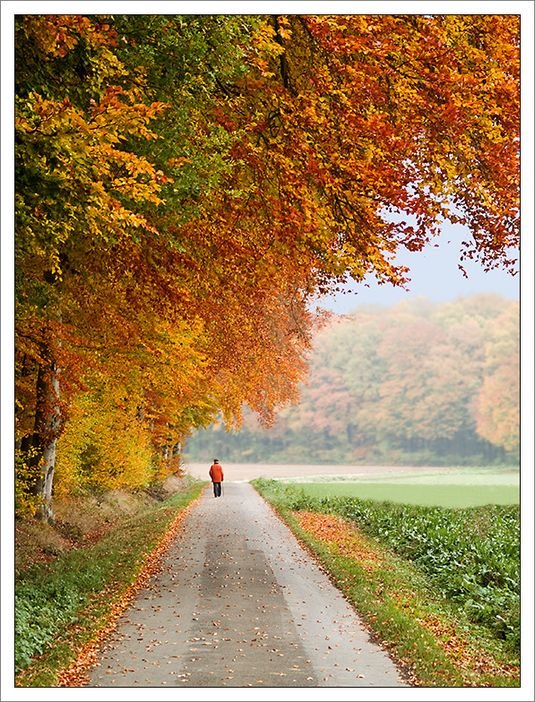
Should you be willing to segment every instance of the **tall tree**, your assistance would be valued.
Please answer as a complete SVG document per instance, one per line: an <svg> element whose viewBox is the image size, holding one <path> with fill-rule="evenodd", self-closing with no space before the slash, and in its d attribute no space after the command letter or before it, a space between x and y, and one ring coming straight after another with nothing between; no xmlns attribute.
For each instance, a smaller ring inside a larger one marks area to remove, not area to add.
<svg viewBox="0 0 535 702"><path fill-rule="evenodd" d="M318 292L330 291L349 276L360 282L371 271L383 282L403 284L407 272L392 261L398 247L418 250L431 238L445 218L468 225L473 237L462 255L479 258L485 267L513 266L510 255L518 241L518 18L511 15L281 16L19 15L16 30L16 116L17 396L19 445L41 483L44 516L49 515L56 442L81 394L139 383L139 416L156 450L165 455L196 424L206 423L221 410L229 423L239 423L244 402L270 422L275 407L295 397L296 385L303 377L313 321L307 305ZM416 216L416 227L404 222L405 212ZM132 376L120 370L123 362L131 364ZM108 379L96 380L95 367Z"/></svg>
<svg viewBox="0 0 535 702"><path fill-rule="evenodd" d="M35 16L19 18L16 33L16 264L16 306L18 341L17 354L24 374L37 377L34 402L19 394L20 417L34 414L33 428L20 424L22 449L32 448L31 462L38 470L37 489L41 492L43 517L50 517L56 442L61 429L60 376L63 349L69 340L70 320L65 320L65 305L71 306L70 291L77 286L86 296L94 292L94 272L103 254L122 238L134 236L139 229L149 231L153 228L136 208L137 202L150 201L160 204L158 180L165 178L146 160L120 146L126 138L152 139L148 124L163 106L158 104L144 105L137 90L105 83L120 79L124 69L111 50L116 39L109 26L78 16Z"/></svg>
<svg viewBox="0 0 535 702"><path fill-rule="evenodd" d="M475 408L478 433L492 444L502 447L513 455L518 455L520 443L520 348L519 309L511 304L493 323L491 339L485 344L485 377L475 402Z"/></svg>

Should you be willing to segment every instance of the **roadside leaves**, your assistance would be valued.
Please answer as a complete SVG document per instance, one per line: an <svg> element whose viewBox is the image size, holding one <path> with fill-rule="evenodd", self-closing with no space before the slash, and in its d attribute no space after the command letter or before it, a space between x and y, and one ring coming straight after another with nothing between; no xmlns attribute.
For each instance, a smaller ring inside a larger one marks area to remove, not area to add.
<svg viewBox="0 0 535 702"><path fill-rule="evenodd" d="M507 618L512 636L508 639L501 635L502 629L474 621L472 608L476 602L454 597L452 593L464 569L486 562L487 583L491 572L497 580L501 573L513 593L519 579L505 575L509 566L499 566L498 552L515 569L516 518L512 509L497 507L465 510L430 509L345 498L313 498L295 485L283 485L277 481L258 479L252 483L274 508L318 561L362 617L370 631L390 653L413 685L439 687L517 687L520 679L519 656L515 641L519 628L514 622L514 609L508 614L499 608L499 601L487 602L489 609L503 627ZM453 563L450 557L467 543L467 553L479 554L480 558ZM441 564L437 575L425 568L425 563ZM484 598L485 589L480 585L479 597ZM490 598L494 592L491 587L487 592Z"/></svg>
<svg viewBox="0 0 535 702"><path fill-rule="evenodd" d="M158 570L160 566L161 557L180 530L184 519L199 498L180 511L155 549L147 555L135 579L112 604L106 617L104 624L98 630L93 638L85 644L79 652L75 661L59 675L58 683L59 687L82 687L88 683L87 671L98 662L99 647L114 629L118 620L137 594L143 589ZM114 598L116 594L111 587L110 598Z"/></svg>
<svg viewBox="0 0 535 702"><path fill-rule="evenodd" d="M387 571L391 566L385 549L365 535L348 520L338 516L309 512L293 512L293 516L306 532L322 543L354 561L357 566L368 574L374 573L378 576L375 582L376 596L393 601L396 608L414 618L415 622L432 635L434 641L462 674L466 684L474 684L474 674L515 679L519 674L519 665L501 664L492 656L473 645L456 622L447 616L424 612L416 597L410 593L393 590L390 583L382 582L383 574L377 570ZM395 642L385 642L391 648Z"/></svg>

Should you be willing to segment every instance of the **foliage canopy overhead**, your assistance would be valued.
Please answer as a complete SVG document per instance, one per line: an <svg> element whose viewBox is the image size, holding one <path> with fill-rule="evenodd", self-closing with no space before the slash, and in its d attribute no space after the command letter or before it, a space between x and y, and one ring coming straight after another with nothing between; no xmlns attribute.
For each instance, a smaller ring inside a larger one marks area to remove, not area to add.
<svg viewBox="0 0 535 702"><path fill-rule="evenodd" d="M34 447L37 467L47 442L57 440L70 415L97 401L116 419L125 412L146 438L147 450L164 451L222 410L228 422L239 421L244 402L269 421L276 406L295 398L313 325L308 303L316 294L335 290L348 276L360 282L371 272L382 282L403 285L407 271L393 260L398 247L420 250L447 219L465 225L470 233L461 256L478 259L486 269L500 266L513 270L519 235L519 18L512 15L259 15L34 15L16 17L16 197L17 429L22 448ZM61 400L58 394L58 368L61 372Z"/></svg>

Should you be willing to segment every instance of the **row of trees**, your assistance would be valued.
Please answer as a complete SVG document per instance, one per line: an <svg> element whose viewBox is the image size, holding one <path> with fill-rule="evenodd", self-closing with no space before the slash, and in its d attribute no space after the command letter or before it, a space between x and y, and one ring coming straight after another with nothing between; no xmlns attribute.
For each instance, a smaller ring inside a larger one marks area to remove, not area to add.
<svg viewBox="0 0 535 702"><path fill-rule="evenodd" d="M207 425L220 413L231 427L239 423L244 404L268 423L276 407L295 398L314 324L307 302L319 292L328 292L349 277L359 281L372 272L382 283L403 284L407 272L391 262L397 247L419 250L438 229L444 216L468 226L473 237L465 243L463 256L478 258L486 268L515 265L508 254L518 243L519 19L513 15L449 16L55 15L17 15L15 28L16 130L16 431L18 508L40 506L43 517L51 516L52 491L143 485L177 468L182 442L194 428ZM390 214L407 212L415 216L415 226Z"/></svg>
<svg viewBox="0 0 535 702"><path fill-rule="evenodd" d="M252 415L247 417L242 432L228 435L220 425L194 434L186 447L190 459L206 461L213 454L237 462L365 463L462 464L517 463L519 447L519 303L484 294L440 305L423 300L403 303L389 309L371 307L332 321L316 336L311 357L309 377L301 392L301 401L297 406L284 409L271 429L262 428Z"/></svg>

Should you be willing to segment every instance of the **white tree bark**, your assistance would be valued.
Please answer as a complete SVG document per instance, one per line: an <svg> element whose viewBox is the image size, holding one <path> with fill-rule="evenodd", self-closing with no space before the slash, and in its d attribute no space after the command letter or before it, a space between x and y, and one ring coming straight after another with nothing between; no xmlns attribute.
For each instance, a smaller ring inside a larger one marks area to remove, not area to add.
<svg viewBox="0 0 535 702"><path fill-rule="evenodd" d="M39 513L42 520L47 521L53 519L52 500L53 485L56 455L56 447L61 425L60 393L59 370L55 361L47 352L48 362L40 368L37 387L36 429L42 453L39 465L40 474L37 487L41 501Z"/></svg>

